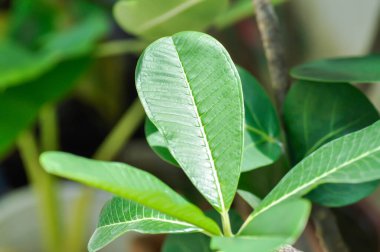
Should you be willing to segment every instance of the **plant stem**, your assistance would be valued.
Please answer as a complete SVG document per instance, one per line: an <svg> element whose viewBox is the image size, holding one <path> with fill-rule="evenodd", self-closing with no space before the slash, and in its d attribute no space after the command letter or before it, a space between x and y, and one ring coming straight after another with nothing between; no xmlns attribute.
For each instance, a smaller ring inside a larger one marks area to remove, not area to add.
<svg viewBox="0 0 380 252"><path fill-rule="evenodd" d="M118 153L124 144L126 140L128 140L138 127L144 118L145 116L144 110L138 98L136 99L111 132L97 150L94 155L94 159L105 160L112 160Z"/></svg>
<svg viewBox="0 0 380 252"><path fill-rule="evenodd" d="M95 159L110 161L116 156L124 145L130 138L145 117L145 113L138 98L136 99L120 120L95 153L93 157ZM85 232L84 227L87 227L88 220L83 213L90 211L90 206L95 195L95 190L88 188L84 188L73 205L73 212L68 230L70 232L75 232L75 234L68 235L68 239L64 247L69 248L69 252L81 252L85 247L84 243L85 237L84 239Z"/></svg>
<svg viewBox="0 0 380 252"><path fill-rule="evenodd" d="M233 237L233 232L232 234L231 228L230 219L227 211L225 211L221 214L222 220L222 224L224 236L229 237Z"/></svg>
<svg viewBox="0 0 380 252"><path fill-rule="evenodd" d="M44 243L44 249L47 252L56 252L60 250L60 228L58 214L58 209L55 180L53 177L44 172L39 163L39 153L36 141L32 132L28 130L20 135L17 142L21 157L25 167L30 182L39 202L38 206L40 207L39 212L42 225L42 235Z"/></svg>
<svg viewBox="0 0 380 252"><path fill-rule="evenodd" d="M269 71L272 83L272 87L274 91L276 99L277 106L280 112L282 106L285 95L288 88L288 78L283 46L283 42L280 31L278 19L275 13L273 6L269 0L253 0L254 5L256 8L256 18L259 28L263 42L265 53L268 63Z"/></svg>
<svg viewBox="0 0 380 252"><path fill-rule="evenodd" d="M59 128L58 126L56 113L55 106L51 104L47 104L41 109L40 114L40 118L41 140L41 150L43 151L54 150L58 150L59 148L59 143L58 134Z"/></svg>
<svg viewBox="0 0 380 252"><path fill-rule="evenodd" d="M129 53L138 53L142 51L149 43L150 42L140 40L132 39L127 39L125 40L117 40L104 43L99 46L95 52L95 56L98 57L106 57Z"/></svg>

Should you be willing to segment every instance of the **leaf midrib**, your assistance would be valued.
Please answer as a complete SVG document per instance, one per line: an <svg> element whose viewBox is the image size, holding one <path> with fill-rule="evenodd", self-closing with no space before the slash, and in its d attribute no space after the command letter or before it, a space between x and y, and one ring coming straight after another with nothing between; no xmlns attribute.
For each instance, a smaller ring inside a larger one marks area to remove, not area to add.
<svg viewBox="0 0 380 252"><path fill-rule="evenodd" d="M196 114L196 118L198 121L199 127L203 136L204 141L207 153L211 166L212 172L217 190L219 201L220 205L221 203L221 208L222 212L226 212L225 205L219 180L213 157L208 141L207 136L205 132L204 125L200 116L199 113L190 84L178 51L175 43L173 39L173 37L170 37L171 40L179 62L181 66L182 71L185 78L188 89L190 93L190 96L192 100L193 108Z"/></svg>
<svg viewBox="0 0 380 252"><path fill-rule="evenodd" d="M163 23L173 17L179 14L189 8L201 2L200 0L191 0L185 2L170 10L157 17L152 19L145 23L141 25L138 29L140 32L145 32L150 29L151 29L156 26Z"/></svg>
<svg viewBox="0 0 380 252"><path fill-rule="evenodd" d="M204 230L202 228L189 223L184 222L180 221L171 220L165 219L153 218L149 217L151 218L145 218L132 220L128 221L120 222L115 222L111 224L103 225L97 227L96 229L98 229L115 226L131 224L144 221L155 221L167 223L181 225L196 228L197 228Z"/></svg>
<svg viewBox="0 0 380 252"><path fill-rule="evenodd" d="M379 151L380 151L380 147L376 147L373 151L368 151L348 161L347 161L341 165L336 167L321 175L308 182L289 193L278 199L274 201L273 202L252 215L251 220L263 213L270 208L288 198L299 192L318 181L321 180L327 176L338 171L346 166L347 166L359 160Z"/></svg>

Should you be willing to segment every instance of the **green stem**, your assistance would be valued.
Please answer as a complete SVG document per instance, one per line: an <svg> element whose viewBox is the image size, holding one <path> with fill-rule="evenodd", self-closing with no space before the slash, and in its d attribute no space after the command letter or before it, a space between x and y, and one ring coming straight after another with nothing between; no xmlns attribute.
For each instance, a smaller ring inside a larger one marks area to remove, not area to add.
<svg viewBox="0 0 380 252"><path fill-rule="evenodd" d="M40 114L40 119L41 141L41 147L42 151L54 150L58 150L59 148L58 130L59 131L58 123L55 106L51 104L47 104L41 109Z"/></svg>
<svg viewBox="0 0 380 252"><path fill-rule="evenodd" d="M95 153L93 157L95 159L104 160L108 161L114 159L114 158L136 130L144 118L145 114L140 102L137 98L123 116ZM85 230L83 229L88 226L87 224L89 219L83 217L86 212L90 211L90 206L95 195L95 190L88 188L84 188L73 206L73 214L69 223L68 231L76 234L67 235L68 239L66 242L65 247L70 249L64 251L77 252L82 252L85 246L84 241Z"/></svg>
<svg viewBox="0 0 380 252"><path fill-rule="evenodd" d="M38 159L39 155L38 147L33 134L29 131L25 131L18 139L18 146L22 160L26 169L27 175L37 197L39 203L38 206L40 207L39 212L42 225L42 235L44 243L44 251L49 252L56 252L60 250L60 234L58 213L58 209L55 179L43 171Z"/></svg>
<svg viewBox="0 0 380 252"><path fill-rule="evenodd" d="M230 217L229 219L228 211L226 211L221 214L222 220L222 224L224 236L229 237L233 237L233 234L231 230Z"/></svg>
<svg viewBox="0 0 380 252"><path fill-rule="evenodd" d="M105 57L114 56L122 54L133 53L138 53L142 51L149 43L150 42L140 40L132 39L128 39L124 40L117 40L104 43L100 45L99 46L95 52L95 56L98 57Z"/></svg>
<svg viewBox="0 0 380 252"><path fill-rule="evenodd" d="M145 116L144 110L138 98L137 98L121 119L114 128L97 150L94 155L94 159L105 160L112 160L118 153L126 142L136 130L144 118Z"/></svg>

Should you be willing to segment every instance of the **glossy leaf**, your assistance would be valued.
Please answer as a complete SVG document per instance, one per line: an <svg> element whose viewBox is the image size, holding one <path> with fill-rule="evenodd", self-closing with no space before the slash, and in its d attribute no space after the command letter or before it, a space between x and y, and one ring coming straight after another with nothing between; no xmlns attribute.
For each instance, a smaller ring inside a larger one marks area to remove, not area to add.
<svg viewBox="0 0 380 252"><path fill-rule="evenodd" d="M70 90L75 85L76 81L89 65L91 61L87 58L66 61L57 65L55 68L38 78L23 85L12 87L0 93L0 155L4 154L11 146L21 131L31 125L37 115L39 110L45 103L54 101L58 99Z"/></svg>
<svg viewBox="0 0 380 252"><path fill-rule="evenodd" d="M380 73L379 69L380 61L380 54L373 54L375 55L370 55L359 57L336 58L320 60L307 63L296 67L291 70L291 76L294 78L304 80L326 82L340 82L357 83L380 82Z"/></svg>
<svg viewBox="0 0 380 252"><path fill-rule="evenodd" d="M260 204L261 200L260 198L250 192L242 190L238 190L238 195L246 201L246 203L254 209Z"/></svg>
<svg viewBox="0 0 380 252"><path fill-rule="evenodd" d="M274 107L266 93L254 77L247 71L239 67L238 69L242 84L244 97L245 113L244 153L243 157L242 170L244 172L274 163L282 154L281 134L279 121Z"/></svg>
<svg viewBox="0 0 380 252"><path fill-rule="evenodd" d="M42 154L40 159L41 163L47 172L86 184L107 191L111 192L121 197L126 198L170 216L182 221L190 223L203 229L210 233L218 235L221 232L215 222L205 216L200 209L190 203L157 178L146 172L122 163L98 161L88 159L65 153L57 152L47 152Z"/></svg>
<svg viewBox="0 0 380 252"><path fill-rule="evenodd" d="M244 252L253 252L251 251L260 252L272 252L281 247L284 243L284 238L280 237L264 237L242 236L236 237L216 237L212 238L211 243L211 248L214 250L226 252L237 252L235 251Z"/></svg>
<svg viewBox="0 0 380 252"><path fill-rule="evenodd" d="M325 84L325 83L305 81L298 81L292 85L292 87L285 100L284 113L285 123L287 130L290 149L294 163L298 162L304 157L310 154L324 144L332 140L365 127L375 122L379 119L379 115L376 109L366 97L356 88L349 84L343 83ZM329 206L340 206L353 203L367 196L376 189L379 183L375 181L359 184L336 184L332 185L326 184L322 185L307 196L317 203Z"/></svg>
<svg viewBox="0 0 380 252"><path fill-rule="evenodd" d="M114 9L114 16L121 27L126 31L135 35L151 39L171 35L177 32L188 30L202 31L212 24L216 17L227 7L228 0L163 0L159 1L143 0L125 0L116 2Z"/></svg>
<svg viewBox="0 0 380 252"><path fill-rule="evenodd" d="M139 96L149 119L153 122L165 139L169 147L170 152L180 165L195 186L211 204L216 209L221 212L225 212L229 209L235 194L239 178L243 143L243 101L240 78L234 65L228 54L221 44L208 35L196 32L183 32L170 37L163 38L150 45L145 51L139 61L136 71L136 85Z"/></svg>
<svg viewBox="0 0 380 252"><path fill-rule="evenodd" d="M90 252L94 252L99 250L114 240L127 232L133 231L141 233L158 234L163 233L202 232L202 229L186 222L181 221L177 219L132 201L118 197L114 197L112 200L108 201L104 207L103 207L97 227L89 242L88 248Z"/></svg>
<svg viewBox="0 0 380 252"><path fill-rule="evenodd" d="M242 81L245 109L245 132L242 171L243 172L271 164L277 160L282 155L282 144L280 140L281 136L279 122L274 108L269 98L261 86L251 74L242 68L238 67L239 74ZM180 166L170 153L164 138L151 121L147 118L145 125L145 133L148 142L156 154L166 161L176 166Z"/></svg>
<svg viewBox="0 0 380 252"><path fill-rule="evenodd" d="M379 121L366 128L342 137L326 144L307 157L295 166L276 186L249 217L248 223L273 207L289 199L303 195L320 184L327 183L361 183L380 179L380 121Z"/></svg>

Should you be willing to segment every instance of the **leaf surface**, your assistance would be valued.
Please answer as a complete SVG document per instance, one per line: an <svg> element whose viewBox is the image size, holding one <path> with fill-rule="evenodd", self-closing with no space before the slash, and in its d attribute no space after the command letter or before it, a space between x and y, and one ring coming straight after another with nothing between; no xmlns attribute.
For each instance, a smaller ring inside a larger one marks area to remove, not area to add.
<svg viewBox="0 0 380 252"><path fill-rule="evenodd" d="M380 61L380 54L375 54L359 57L354 57L338 58L326 59L310 62L296 67L291 70L291 76L297 79L313 81L327 82L366 83L380 82L380 73L379 69Z"/></svg>
<svg viewBox="0 0 380 252"><path fill-rule="evenodd" d="M361 129L375 122L379 119L379 115L376 109L366 97L358 89L351 85L346 83L339 83L327 84L318 82L302 81L298 81L293 84L286 98L285 102L284 111L285 125L287 129L289 145L294 164L326 143L347 134ZM353 203L367 196L376 189L379 183L376 180L361 184L323 184L309 194L307 197L320 204L330 206L340 206Z"/></svg>
<svg viewBox="0 0 380 252"><path fill-rule="evenodd" d="M47 172L86 184L107 191L111 192L119 196L136 202L182 221L190 223L203 229L212 234L219 235L220 231L216 223L204 215L201 210L186 200L161 181L152 175L146 172L122 163L98 161L88 159L65 153L57 152L46 152L41 155L40 161Z"/></svg>
<svg viewBox="0 0 380 252"><path fill-rule="evenodd" d="M98 224L96 229L90 240L88 247L90 252L94 252L99 250L120 236L128 232L133 231L141 233L157 234L166 233L171 233L202 232L202 229L186 222L181 221L177 219L132 201L118 197L115 197L106 203L102 210Z"/></svg>
<svg viewBox="0 0 380 252"><path fill-rule="evenodd" d="M114 15L116 20L123 29L133 34L150 39L166 36L185 30L202 31L213 23L216 17L228 6L228 0L163 0L159 1L143 0L126 0L117 2L114 7Z"/></svg>
<svg viewBox="0 0 380 252"><path fill-rule="evenodd" d="M238 189L240 190L237 191L239 196L245 200L248 205L254 209L260 204L261 200L260 198L250 192L243 190Z"/></svg>
<svg viewBox="0 0 380 252"><path fill-rule="evenodd" d="M361 183L380 179L380 121L377 122L366 128L342 137L326 144L297 164L277 185L263 200L253 213L248 218L248 223L275 206L286 200L303 195L320 184L327 183Z"/></svg>
<svg viewBox="0 0 380 252"><path fill-rule="evenodd" d="M242 92L240 79L234 64L223 46L213 38L206 34L195 32L183 32L170 37L163 38L150 45L145 51L139 61L136 71L136 86L140 99L149 118L164 137L170 152L196 187L218 212L226 212L229 208L235 195L240 173L243 144L243 119L244 113Z"/></svg>
<svg viewBox="0 0 380 252"><path fill-rule="evenodd" d="M265 237L243 236L238 237L215 237L211 239L211 248L214 250L226 252L237 252L235 251L244 252L253 252L251 251L260 252L272 252L281 247L284 243L284 237Z"/></svg>

